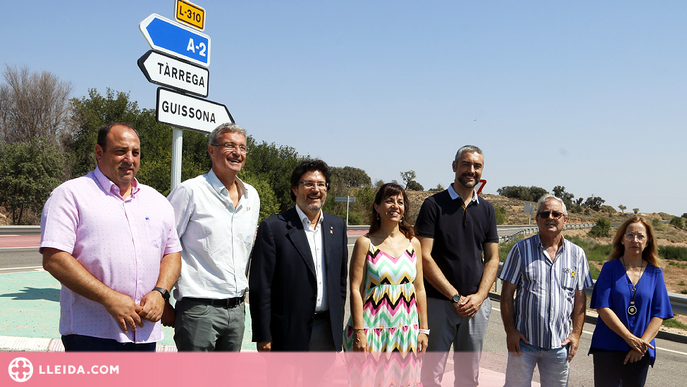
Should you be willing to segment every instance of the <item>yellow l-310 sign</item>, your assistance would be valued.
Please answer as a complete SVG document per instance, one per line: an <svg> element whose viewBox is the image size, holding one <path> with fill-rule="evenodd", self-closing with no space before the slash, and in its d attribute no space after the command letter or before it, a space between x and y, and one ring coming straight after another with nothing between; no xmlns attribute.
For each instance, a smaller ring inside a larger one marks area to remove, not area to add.
<svg viewBox="0 0 687 387"><path fill-rule="evenodd" d="M175 19L180 22L184 23L201 30L204 30L205 20L205 9L188 1L182 0L177 0L175 10Z"/></svg>

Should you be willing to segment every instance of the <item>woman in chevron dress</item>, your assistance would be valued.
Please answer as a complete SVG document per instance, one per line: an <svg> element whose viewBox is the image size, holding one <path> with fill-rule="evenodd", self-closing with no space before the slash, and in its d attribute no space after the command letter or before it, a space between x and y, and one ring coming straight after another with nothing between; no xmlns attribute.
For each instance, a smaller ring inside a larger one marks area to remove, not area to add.
<svg viewBox="0 0 687 387"><path fill-rule="evenodd" d="M382 186L376 195L372 210L372 218L369 233L356 241L351 260L350 275L351 299L351 317L344 333L344 344L347 351L368 352L371 356L357 357L353 354L349 363L356 385L387 385L410 386L420 384L420 361L417 355L426 351L429 332L427 328L425 291L422 276L422 264L420 242L414 237L413 228L404 222L404 214L408 212L408 200L405 192L399 184L389 183Z"/></svg>

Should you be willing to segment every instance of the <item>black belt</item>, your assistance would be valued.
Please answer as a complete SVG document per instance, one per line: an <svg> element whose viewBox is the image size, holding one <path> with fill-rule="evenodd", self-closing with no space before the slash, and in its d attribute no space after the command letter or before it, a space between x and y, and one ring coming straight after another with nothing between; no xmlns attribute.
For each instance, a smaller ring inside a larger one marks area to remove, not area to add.
<svg viewBox="0 0 687 387"><path fill-rule="evenodd" d="M316 312L313 317L314 320L318 320L328 318L329 316L329 310L321 312Z"/></svg>
<svg viewBox="0 0 687 387"><path fill-rule="evenodd" d="M239 297L224 299L209 299L201 298L183 297L189 300L215 306L220 306L229 308L233 308L239 306L244 300L244 296Z"/></svg>

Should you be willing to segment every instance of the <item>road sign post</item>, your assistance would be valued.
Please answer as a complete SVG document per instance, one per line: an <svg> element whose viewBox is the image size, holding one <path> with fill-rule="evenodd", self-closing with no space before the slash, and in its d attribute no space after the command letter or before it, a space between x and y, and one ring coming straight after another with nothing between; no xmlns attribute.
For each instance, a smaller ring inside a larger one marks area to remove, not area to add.
<svg viewBox="0 0 687 387"><path fill-rule="evenodd" d="M158 87L157 94L156 119L160 123L172 126L173 132L171 186L173 190L181 181L181 169L183 134L183 128L208 133L220 124L234 121L225 105L184 94L189 93L204 97L208 97L209 81L209 72L205 67L210 65L211 38L195 29L204 30L205 24L205 9L185 0L175 0L175 17L178 21L189 24L192 28L177 23L154 13L139 23L139 28L152 49L145 54L137 62L149 82L176 89L178 92Z"/></svg>
<svg viewBox="0 0 687 387"><path fill-rule="evenodd" d="M346 217L346 224L348 227L349 211L349 204L350 202L354 202L356 201L356 197L353 197L347 196L345 197L335 197L335 202L346 202L347 204Z"/></svg>
<svg viewBox="0 0 687 387"><path fill-rule="evenodd" d="M524 213L527 214L528 214L528 225L531 225L531 216L534 212L534 204L528 203L526 204L524 204Z"/></svg>

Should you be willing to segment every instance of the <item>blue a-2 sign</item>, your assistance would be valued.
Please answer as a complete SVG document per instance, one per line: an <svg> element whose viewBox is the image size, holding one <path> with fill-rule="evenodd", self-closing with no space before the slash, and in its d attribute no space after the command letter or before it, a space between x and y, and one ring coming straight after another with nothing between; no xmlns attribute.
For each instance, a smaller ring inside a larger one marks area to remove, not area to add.
<svg viewBox="0 0 687 387"><path fill-rule="evenodd" d="M210 37L191 28L179 24L173 21L156 14L152 14L139 24L139 28L152 48L190 61L206 67L210 65Z"/></svg>

